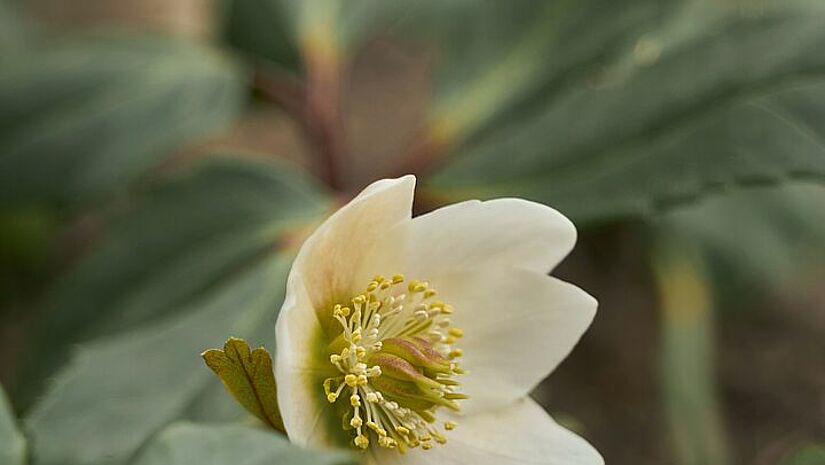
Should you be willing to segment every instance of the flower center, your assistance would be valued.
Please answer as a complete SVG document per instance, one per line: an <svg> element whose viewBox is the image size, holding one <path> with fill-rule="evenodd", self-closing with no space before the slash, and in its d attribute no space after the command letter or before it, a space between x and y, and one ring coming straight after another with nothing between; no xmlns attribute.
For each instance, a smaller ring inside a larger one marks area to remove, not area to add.
<svg viewBox="0 0 825 465"><path fill-rule="evenodd" d="M349 307L337 303L332 310L333 317L341 324L342 332L330 345L332 353L328 359L342 375L326 379L323 384L328 402L335 403L342 395L348 396L349 408L344 419L344 430L354 430L354 445L362 449L368 448L373 437L381 447L396 448L401 452L420 446L425 450L431 449L434 442L442 444L447 440L436 425L436 412L441 406L459 412L458 400L469 398L457 390L461 384L452 378L465 372L456 361L463 353L453 345L463 334L459 328L453 327L449 317L454 307L435 299L436 293L426 281L412 280L405 284L404 276L396 275L388 279L378 275L368 285L365 292L353 298ZM452 430L457 424L452 421L443 422L444 430Z"/></svg>

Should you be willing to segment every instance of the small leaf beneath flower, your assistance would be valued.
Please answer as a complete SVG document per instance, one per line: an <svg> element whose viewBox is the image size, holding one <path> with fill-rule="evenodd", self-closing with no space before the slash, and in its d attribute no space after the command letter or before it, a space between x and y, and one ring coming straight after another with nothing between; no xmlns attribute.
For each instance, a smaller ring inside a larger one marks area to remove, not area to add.
<svg viewBox="0 0 825 465"><path fill-rule="evenodd" d="M285 432L277 403L277 392L271 357L265 348L260 347L251 351L247 342L242 339L231 337L226 342L223 349L211 349L204 352L202 356L206 364L215 372L229 392L241 406L268 425L277 430Z"/></svg>

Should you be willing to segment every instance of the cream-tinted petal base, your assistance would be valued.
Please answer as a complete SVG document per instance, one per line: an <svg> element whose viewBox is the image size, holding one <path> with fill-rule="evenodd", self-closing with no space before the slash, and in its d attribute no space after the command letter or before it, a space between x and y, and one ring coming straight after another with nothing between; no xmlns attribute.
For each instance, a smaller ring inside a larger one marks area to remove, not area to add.
<svg viewBox="0 0 825 465"><path fill-rule="evenodd" d="M537 404L532 399L524 398L499 409L461 418L457 427L452 431L446 444L427 451L413 450L403 455L393 451L373 450L368 463L372 465L566 465L603 465L604 461L598 452L585 440L559 425Z"/></svg>

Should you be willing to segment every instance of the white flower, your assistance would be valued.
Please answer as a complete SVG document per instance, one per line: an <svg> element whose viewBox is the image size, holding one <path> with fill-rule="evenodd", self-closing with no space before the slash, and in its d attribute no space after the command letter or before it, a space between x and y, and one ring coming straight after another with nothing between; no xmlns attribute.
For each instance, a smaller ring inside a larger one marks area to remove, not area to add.
<svg viewBox="0 0 825 465"><path fill-rule="evenodd" d="M546 274L571 251L577 234L571 222L550 207L519 199L461 202L412 219L411 214L415 177L376 181L322 224L303 245L289 274L287 296L277 321L276 375L279 405L290 440L303 446L364 448L372 464L514 464L602 465L603 459L587 442L558 425L527 394L563 360L592 321L597 304L591 296L576 287Z"/></svg>

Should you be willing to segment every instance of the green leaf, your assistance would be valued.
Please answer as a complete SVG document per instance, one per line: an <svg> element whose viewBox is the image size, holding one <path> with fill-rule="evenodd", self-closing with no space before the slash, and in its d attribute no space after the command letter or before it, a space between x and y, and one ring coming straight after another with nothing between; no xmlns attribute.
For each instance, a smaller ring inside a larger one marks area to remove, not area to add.
<svg viewBox="0 0 825 465"><path fill-rule="evenodd" d="M7 465L24 465L26 456L26 445L24 437L17 427L16 420L14 414L2 388L0 386L0 463Z"/></svg>
<svg viewBox="0 0 825 465"><path fill-rule="evenodd" d="M82 345L68 365L59 374L43 399L26 418L26 426L31 433L34 465L103 465L123 463L136 452L146 440L167 424L185 415L188 408L202 392L217 381L202 365L198 355L204 347L229 333L247 335L265 326L274 331L274 322L283 297L286 273L292 257L286 256L269 258L208 296L178 312L178 316L162 320L116 337L105 337Z"/></svg>
<svg viewBox="0 0 825 465"><path fill-rule="evenodd" d="M0 0L0 50L4 55L0 56L0 63L4 63L8 59L5 54L19 51L25 47L26 43L30 38L29 24L24 15L20 14L19 7L16 3L9 0Z"/></svg>
<svg viewBox="0 0 825 465"><path fill-rule="evenodd" d="M547 2L515 0L503 7L500 2L486 1L465 2L460 22L451 21L444 24L445 34L438 34L436 43L443 57L436 72L434 103L430 117L430 136L438 143L450 145L460 142L495 124L502 124L521 115L534 104L546 105L554 93L573 82L584 83L582 79L628 47L628 43L637 39L639 34L661 21L680 2L644 0L625 1L605 0L566 0Z"/></svg>
<svg viewBox="0 0 825 465"><path fill-rule="evenodd" d="M289 19L280 0L231 0L226 7L226 17L225 34L227 42L234 47L254 57L261 57L291 70L297 70L301 68L301 59L295 36L289 23Z"/></svg>
<svg viewBox="0 0 825 465"><path fill-rule="evenodd" d="M781 465L820 465L825 463L825 444L810 444L800 448L787 456L784 460L781 461Z"/></svg>
<svg viewBox="0 0 825 465"><path fill-rule="evenodd" d="M717 291L717 297L725 299L722 308L727 310L743 308L743 299L763 299L766 293L799 289L807 284L815 285L817 273L825 258L821 245L825 239L825 186L808 183L788 183L784 185L750 189L708 199L697 204L675 209L660 219L655 226L659 237L680 237L691 240L705 254L717 281L722 284Z"/></svg>
<svg viewBox="0 0 825 465"><path fill-rule="evenodd" d="M640 40L626 58L589 80L579 80L544 101L542 110L528 113L494 130L476 143L461 148L429 184L434 194L452 198L517 195L552 204L581 223L631 216L647 216L706 193L745 184L777 182L792 177L822 177L825 173L825 124L825 55L819 52L825 41L823 5L794 1L775 4L756 15L734 15L711 26L693 28L697 33L680 34L674 24L684 27L678 18L665 31L638 31Z"/></svg>
<svg viewBox="0 0 825 465"><path fill-rule="evenodd" d="M205 351L202 355L205 362L221 380L226 388L239 404L263 422L274 429L285 432L284 426L277 403L277 391L273 368L272 359L264 347L259 347L252 351L245 340L233 337L227 340L223 349L212 349Z"/></svg>
<svg viewBox="0 0 825 465"><path fill-rule="evenodd" d="M317 465L348 465L357 463L351 456L341 452L324 452L304 450L292 445L284 438L267 431L247 426L233 425L202 425L186 423L177 423L163 430L131 464L136 465L228 465L261 465L265 464L294 465L310 464Z"/></svg>
<svg viewBox="0 0 825 465"><path fill-rule="evenodd" d="M62 206L87 201L93 196L121 189L134 177L157 163L161 157L212 131L226 127L237 116L244 98L245 72L234 62L209 48L180 41L146 37L119 37L107 39L67 41L59 45L15 55L0 70L0 207L13 207L36 202Z"/></svg>
<svg viewBox="0 0 825 465"><path fill-rule="evenodd" d="M327 200L308 178L286 166L226 158L216 158L202 161L182 171L162 178L136 199L134 208L118 218L99 245L59 282L49 296L43 323L34 346L39 349L35 372L30 373L29 379L36 380L48 373L62 360L71 344L96 336L121 331L134 325L166 317L212 286L232 277L237 271L284 244L289 234L318 218L327 209ZM214 339L198 349L198 353L212 344Z"/></svg>

